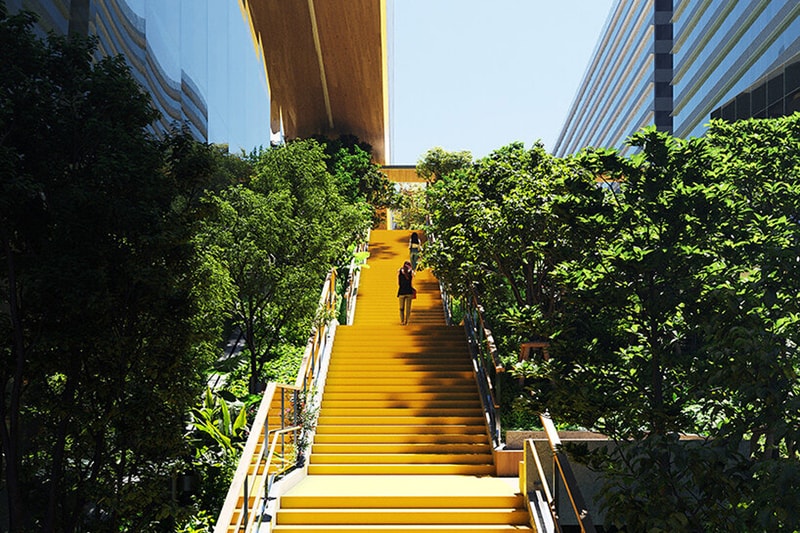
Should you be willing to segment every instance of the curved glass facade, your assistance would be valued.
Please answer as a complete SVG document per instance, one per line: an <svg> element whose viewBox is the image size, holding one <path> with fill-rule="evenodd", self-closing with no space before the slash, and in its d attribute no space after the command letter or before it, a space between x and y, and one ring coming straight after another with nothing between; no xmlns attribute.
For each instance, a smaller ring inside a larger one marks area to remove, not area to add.
<svg viewBox="0 0 800 533"><path fill-rule="evenodd" d="M162 113L162 119L152 128L157 132L169 130L177 123L186 124L193 136L199 140L229 145L232 151L250 150L269 144L269 99L265 72L239 3L226 0L7 0L9 12L25 9L38 13L42 32L52 30L60 34L74 31L99 36L99 56L122 54L130 66L134 77L150 93L154 106Z"/></svg>

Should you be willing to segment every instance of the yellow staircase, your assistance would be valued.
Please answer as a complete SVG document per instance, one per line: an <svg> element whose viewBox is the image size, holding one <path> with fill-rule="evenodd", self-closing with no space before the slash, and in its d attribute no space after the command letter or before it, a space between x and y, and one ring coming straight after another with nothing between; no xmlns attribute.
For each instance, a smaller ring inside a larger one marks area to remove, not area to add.
<svg viewBox="0 0 800 533"><path fill-rule="evenodd" d="M362 532L371 531L459 532L466 531L497 532L531 530L523 499L513 481L494 477L492 449L463 329L445 324L438 283L429 271L418 272L414 284L418 292L407 327L400 324L396 273L408 255L409 231L372 231L368 266L362 273L353 326L337 327L314 441L308 465L308 476L281 498L273 530L280 532Z"/></svg>

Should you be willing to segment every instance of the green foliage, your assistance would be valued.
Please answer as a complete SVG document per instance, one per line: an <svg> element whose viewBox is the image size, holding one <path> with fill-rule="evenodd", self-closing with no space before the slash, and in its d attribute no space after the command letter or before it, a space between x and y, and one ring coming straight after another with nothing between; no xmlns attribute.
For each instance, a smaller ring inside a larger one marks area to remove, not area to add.
<svg viewBox="0 0 800 533"><path fill-rule="evenodd" d="M315 139L323 146L327 158L326 162L329 173L334 176L339 185L339 191L345 201L352 204L360 202L366 202L370 209L373 225L377 225L381 221L383 209L397 206L400 200L391 182L382 171L380 166L373 162L371 153L373 149L368 144L359 142L355 136L343 136L335 140L320 138Z"/></svg>
<svg viewBox="0 0 800 533"><path fill-rule="evenodd" d="M200 511L191 517L181 526L176 531L176 533L209 533L213 531L217 516L212 514L207 511Z"/></svg>
<svg viewBox="0 0 800 533"><path fill-rule="evenodd" d="M240 404L238 412L234 418L231 413L231 405L224 399L207 388L201 405L191 410L192 419L189 425L195 434L194 439L209 441L224 455L236 454L241 448L246 438L247 411Z"/></svg>
<svg viewBox="0 0 800 533"><path fill-rule="evenodd" d="M441 179L459 170L468 169L472 163L472 155L469 151L453 152L449 152L440 147L436 147L429 150L422 159L417 162L416 168L417 174L425 179L430 183Z"/></svg>
<svg viewBox="0 0 800 533"><path fill-rule="evenodd" d="M72 530L79 526L92 531L151 530L180 512L169 494L174 465L186 454L183 419L203 388L201 371L213 360L221 322L220 281L214 268L205 269L192 239L201 210L199 192L212 185L213 153L175 131L159 142L145 131L157 116L120 57L94 61L94 42L74 38L38 40L30 29L31 15L8 17L3 10L0 16L0 39L3 43L0 113L0 282L4 289L0 328L4 342L0 348L0 371L3 469L12 530Z"/></svg>
<svg viewBox="0 0 800 533"><path fill-rule="evenodd" d="M348 244L357 240L369 224L369 214L363 203L350 204L340 195L337 180L326 170L324 148L314 140L293 142L261 153L252 161L254 174L249 183L232 186L208 197L207 203L209 214L203 225L200 241L210 263L220 265L232 289L230 312L236 325L242 329L250 360L250 391L255 393L259 389L265 365L277 357L283 345L304 346L315 314L322 282L332 266L344 260Z"/></svg>
<svg viewBox="0 0 800 533"><path fill-rule="evenodd" d="M399 209L396 209L395 220L396 229L422 229L426 227L428 216L428 211L426 205L426 195L424 189L414 187L412 188L405 188L400 191Z"/></svg>
<svg viewBox="0 0 800 533"><path fill-rule="evenodd" d="M282 346L278 349L276 358L266 364L264 368L263 380L277 383L293 385L297 378L305 349L305 346L294 346L286 344Z"/></svg>
<svg viewBox="0 0 800 533"><path fill-rule="evenodd" d="M477 293L483 304L492 307L492 302L502 302L497 307L506 311L495 318L505 321L494 325L518 336L516 344L533 336L549 336L548 324L540 318L545 314L552 313L559 297L551 276L557 262L564 257L580 253L580 246L585 238L581 221L574 220L574 212L564 206L575 198L589 198L597 194L592 176L573 162L559 160L547 154L540 144L527 151L520 142L500 149L474 164L470 169L453 172L429 187L428 194L433 234L437 237L426 249L426 260L451 294L468 297Z"/></svg>
<svg viewBox="0 0 800 533"><path fill-rule="evenodd" d="M798 469L798 318L800 213L800 114L787 118L726 123L714 121L704 139L680 140L648 128L630 138L638 153L627 158L612 150L586 150L576 158L557 160L537 149L526 151L519 144L503 148L468 169L452 172L429 188L435 243L428 247L428 260L452 294L477 294L488 311L500 352L513 358L520 341L547 338L551 359L516 365L513 374L525 380L525 394L512 402L521 413L504 419L508 424L545 409L559 422L603 432L617 444L604 452L574 455L605 473L604 503L610 523L633 530L796 531L800 525L789 509L800 506L787 474ZM677 438L685 432L703 435L690 443Z"/></svg>
<svg viewBox="0 0 800 533"><path fill-rule="evenodd" d="M800 365L796 350L798 224L797 122L797 118L712 125L707 138L682 141L648 128L630 140L641 151L626 160L613 152L584 152L581 162L599 175L625 177L621 192L609 189L604 202L614 209L594 209L595 239L585 245L585 254L559 264L555 274L562 295L559 313L552 315L551 361L531 372L532 409L547 409L558 419L597 429L617 440L618 447L595 463L606 473L605 503L614 522L634 529L685 530L687 523L714 530L789 530L798 527L776 510L765 517L763 508L755 511L753 499L758 492L785 493L778 485L765 486L757 472L775 460L796 465L795 449L797 440L797 382L794 378ZM699 433L708 439L692 446L676 440L680 433ZM749 451L741 452L745 438L750 440Z"/></svg>

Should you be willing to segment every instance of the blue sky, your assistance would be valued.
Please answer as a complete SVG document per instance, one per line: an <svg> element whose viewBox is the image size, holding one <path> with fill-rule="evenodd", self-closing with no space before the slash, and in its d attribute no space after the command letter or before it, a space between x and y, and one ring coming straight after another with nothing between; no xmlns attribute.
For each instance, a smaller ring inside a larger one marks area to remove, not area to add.
<svg viewBox="0 0 800 533"><path fill-rule="evenodd" d="M553 147L613 2L609 0L395 0L388 3L389 40L391 163L398 165L415 164L429 148L440 146L449 151L469 150L477 159L513 141L523 141L527 147L541 139L549 151Z"/></svg>

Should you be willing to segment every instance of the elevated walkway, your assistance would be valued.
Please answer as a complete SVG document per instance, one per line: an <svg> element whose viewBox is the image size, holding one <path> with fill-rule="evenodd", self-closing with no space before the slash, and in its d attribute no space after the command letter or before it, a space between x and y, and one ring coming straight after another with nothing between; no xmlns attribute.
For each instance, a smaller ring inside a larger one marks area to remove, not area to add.
<svg viewBox="0 0 800 533"><path fill-rule="evenodd" d="M418 291L408 326L400 325L396 272L407 258L409 231L373 230L368 265L362 272L353 325L337 328L320 409L316 433L308 464L308 476L281 497L272 530L282 532L365 531L496 532L531 530L523 496L513 481L494 477L491 438L486 424L463 328L446 325L437 281L429 271L418 272L414 284Z"/></svg>

